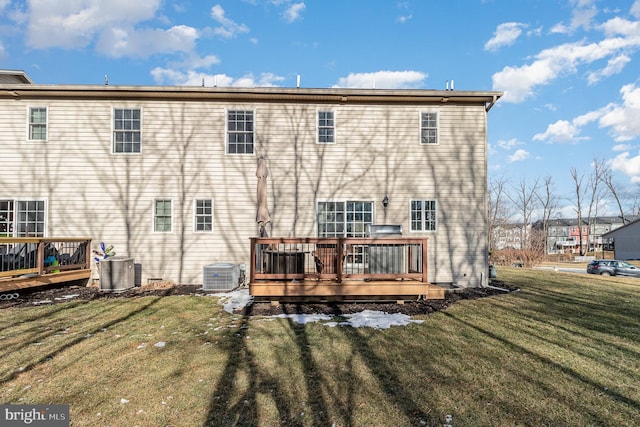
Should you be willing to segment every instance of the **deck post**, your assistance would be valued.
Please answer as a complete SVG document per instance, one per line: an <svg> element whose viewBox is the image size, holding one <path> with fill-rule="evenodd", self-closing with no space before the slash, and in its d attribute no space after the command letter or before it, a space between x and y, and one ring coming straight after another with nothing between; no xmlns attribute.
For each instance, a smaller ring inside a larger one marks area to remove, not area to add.
<svg viewBox="0 0 640 427"><path fill-rule="evenodd" d="M36 267L38 268L38 274L40 275L44 274L44 250L45 244L42 239L39 239L37 245Z"/></svg>
<svg viewBox="0 0 640 427"><path fill-rule="evenodd" d="M426 284L427 282L428 284L427 273L427 248L428 238L424 238L421 245L422 251L422 282Z"/></svg>

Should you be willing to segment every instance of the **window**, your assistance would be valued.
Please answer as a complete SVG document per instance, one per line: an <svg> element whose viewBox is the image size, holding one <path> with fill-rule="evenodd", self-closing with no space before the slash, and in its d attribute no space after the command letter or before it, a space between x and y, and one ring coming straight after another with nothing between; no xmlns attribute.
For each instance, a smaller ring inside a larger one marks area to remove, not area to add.
<svg viewBox="0 0 640 427"><path fill-rule="evenodd" d="M13 237L14 227L14 200L0 200L0 237Z"/></svg>
<svg viewBox="0 0 640 427"><path fill-rule="evenodd" d="M46 208L44 200L0 200L0 237L44 237L46 226Z"/></svg>
<svg viewBox="0 0 640 427"><path fill-rule="evenodd" d="M113 153L141 153L141 110L138 108L132 108L130 109L114 109L114 116Z"/></svg>
<svg viewBox="0 0 640 427"><path fill-rule="evenodd" d="M195 200L195 205L194 209L195 215L194 222L195 220L195 231L199 231L206 232L212 231L213 227L213 213L212 209L213 205L213 201L210 199L203 199L201 200Z"/></svg>
<svg viewBox="0 0 640 427"><path fill-rule="evenodd" d="M36 108L29 108L29 134L28 139L34 141L47 141L47 107L38 107Z"/></svg>
<svg viewBox="0 0 640 427"><path fill-rule="evenodd" d="M330 111L318 111L318 143L335 143L335 131L334 112Z"/></svg>
<svg viewBox="0 0 640 427"><path fill-rule="evenodd" d="M436 231L437 227L437 219L436 200L412 200L410 203L411 227L411 231Z"/></svg>
<svg viewBox="0 0 640 427"><path fill-rule="evenodd" d="M317 207L318 237L366 237L367 224L373 224L373 202L367 201L348 201L344 202L318 202Z"/></svg>
<svg viewBox="0 0 640 427"><path fill-rule="evenodd" d="M165 199L156 199L154 205L154 232L172 232L172 201Z"/></svg>
<svg viewBox="0 0 640 427"><path fill-rule="evenodd" d="M254 154L254 115L253 111L247 111L231 110L227 112L227 153L232 154Z"/></svg>
<svg viewBox="0 0 640 427"><path fill-rule="evenodd" d="M421 113L421 144L438 144L438 120L437 113L433 112L429 112L425 113Z"/></svg>

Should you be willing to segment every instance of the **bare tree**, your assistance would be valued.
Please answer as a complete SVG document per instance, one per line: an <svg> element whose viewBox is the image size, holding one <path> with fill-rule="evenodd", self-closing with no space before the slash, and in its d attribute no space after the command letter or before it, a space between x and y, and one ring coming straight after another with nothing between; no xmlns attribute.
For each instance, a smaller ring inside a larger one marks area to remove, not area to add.
<svg viewBox="0 0 640 427"><path fill-rule="evenodd" d="M613 181L613 175L611 169L605 160L600 158L595 157L594 160L594 167L596 176L608 189L610 193L617 205L621 218L623 225L627 223L625 216L624 209L622 203L620 194L617 190L616 186Z"/></svg>
<svg viewBox="0 0 640 427"><path fill-rule="evenodd" d="M495 232L499 227L503 226L508 222L509 214L509 207L506 202L506 188L508 181L502 177L490 180L489 185L488 201L489 217L489 251L495 248L496 244L495 240Z"/></svg>
<svg viewBox="0 0 640 427"><path fill-rule="evenodd" d="M528 184L524 177L520 182L518 186L513 188L514 192L513 194L506 193L508 198L509 198L521 215L523 222L520 232L521 236L521 249L529 249L531 245L530 244L529 231L531 228L532 217L536 207L536 193L539 187L539 177L532 184Z"/></svg>
<svg viewBox="0 0 640 427"><path fill-rule="evenodd" d="M553 192L553 184L551 176L547 176L536 193L535 194L539 204L542 208L542 228L541 239L543 243L544 250L544 254L548 253L549 245L548 236L549 222L551 218L555 213L557 209L557 199Z"/></svg>
<svg viewBox="0 0 640 427"><path fill-rule="evenodd" d="M588 230L591 230L592 219L597 213L598 207L602 199L603 194L599 186L600 180L599 175L600 171L596 167L588 176L585 183L585 173L579 174L576 168L572 167L570 172L575 185L576 203L576 211L578 218L578 223L579 253L583 256L585 252L582 229L584 223L583 210L586 203L587 207L587 218L586 222Z"/></svg>

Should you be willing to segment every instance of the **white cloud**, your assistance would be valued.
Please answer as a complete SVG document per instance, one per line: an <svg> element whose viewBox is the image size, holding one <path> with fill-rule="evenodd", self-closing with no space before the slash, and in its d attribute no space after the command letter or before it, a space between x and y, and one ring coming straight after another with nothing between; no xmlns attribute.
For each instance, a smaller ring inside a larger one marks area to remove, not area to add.
<svg viewBox="0 0 640 427"><path fill-rule="evenodd" d="M613 57L606 68L597 75L591 75L590 78L606 76L607 73L614 73L628 62L622 52L640 48L640 23L627 21L617 17L599 27L609 34L619 34L615 37L611 36L595 43L587 43L583 42L563 44L543 50L535 56L531 63L519 67L507 66L492 76L494 90L505 91L501 101L506 102L520 103L533 96L537 87L549 84L554 80L563 75L575 74L581 65L589 64L602 59Z"/></svg>
<svg viewBox="0 0 640 427"><path fill-rule="evenodd" d="M565 24L561 22L555 25L551 28L550 33L569 34L580 28L589 29L592 27L592 22L598 12L594 5L592 0L573 0L572 3L576 5L576 6L572 12L572 18L570 24Z"/></svg>
<svg viewBox="0 0 640 427"><path fill-rule="evenodd" d="M640 183L640 155L636 155L635 157L628 157L630 156L629 152L624 152L612 159L610 163L612 170L617 170L630 177L632 183Z"/></svg>
<svg viewBox="0 0 640 427"><path fill-rule="evenodd" d="M202 86L203 82L206 87L275 87L279 83L285 80L285 78L271 73L263 73L257 78L252 74L245 75L238 78L234 78L225 74L211 74L199 72L192 70L184 72L172 69L157 67L150 72L156 84L165 85L188 86Z"/></svg>
<svg viewBox="0 0 640 427"><path fill-rule="evenodd" d="M235 36L240 33L245 33L249 32L249 28L243 24L239 24L225 16L225 11L218 3L211 8L211 16L214 20L220 24L220 26L214 29L214 33L224 38L231 38Z"/></svg>
<svg viewBox="0 0 640 427"><path fill-rule="evenodd" d="M96 45L96 49L100 52L108 56L119 57L127 56L140 57L146 57L158 53L178 52L179 51L187 52L195 49L195 43L198 38L197 30L191 27L185 26L176 26L166 30L156 29L150 29L139 31L131 29L117 28L117 27L103 33L100 37Z"/></svg>
<svg viewBox="0 0 640 427"><path fill-rule="evenodd" d="M615 141L620 142L629 141L640 137L640 121L636 119L640 116L640 88L633 84L627 84L620 89L622 104L610 103L600 109L588 112L569 121L561 120L549 125L545 132L534 135L533 140L564 143L569 142L577 142L588 138L579 136L582 128L591 123L596 122L600 128L610 128L610 132Z"/></svg>
<svg viewBox="0 0 640 427"><path fill-rule="evenodd" d="M634 4L631 7L630 12L634 17L639 18L640 18L640 0L635 0Z"/></svg>
<svg viewBox="0 0 640 427"><path fill-rule="evenodd" d="M507 150L509 150L517 146L525 145L524 144L524 142L520 141L515 138L508 140L499 140L497 143L500 148Z"/></svg>
<svg viewBox="0 0 640 427"><path fill-rule="evenodd" d="M627 63L631 61L630 57L624 54L622 54L613 58L609 60L606 67L598 71L589 73L587 77L588 83L590 85L597 83L603 77L609 77L613 75L621 72Z"/></svg>
<svg viewBox="0 0 640 427"><path fill-rule="evenodd" d="M621 92L623 101L621 105L615 105L599 119L599 125L602 127L610 127L615 140L619 142L628 141L636 138L640 136L640 120L637 119L640 117L640 88L632 84L629 84L622 87L620 91Z"/></svg>
<svg viewBox="0 0 640 427"><path fill-rule="evenodd" d="M575 142L579 139L578 134L579 136L580 129L571 122L564 120L558 120L556 123L550 124L545 132L534 135L533 140L536 141L544 141L564 143L570 142Z"/></svg>
<svg viewBox="0 0 640 427"><path fill-rule="evenodd" d="M510 157L509 155L508 161L511 162L516 162L525 160L529 158L530 157L530 153L523 149L517 149Z"/></svg>
<svg viewBox="0 0 640 427"><path fill-rule="evenodd" d="M612 150L617 152L624 151L628 151L632 149L633 147L632 145L626 144L617 144L612 147Z"/></svg>
<svg viewBox="0 0 640 427"><path fill-rule="evenodd" d="M59 47L67 49L87 47L98 36L115 28L130 28L130 34L135 24L152 19L160 6L161 0L113 0L109 2L94 0L80 0L72 2L52 2L48 0L31 0L27 18L27 43L31 48L42 49L53 47Z"/></svg>
<svg viewBox="0 0 640 427"><path fill-rule="evenodd" d="M336 88L374 88L385 89L414 89L423 87L427 74L415 71L379 71L368 73L353 73L339 79L337 84L332 87Z"/></svg>
<svg viewBox="0 0 640 427"><path fill-rule="evenodd" d="M484 48L485 50L494 51L498 50L500 47L513 45L517 39L522 33L522 29L527 27L526 25L518 22L510 22L499 24L494 33L494 37L485 43Z"/></svg>
<svg viewBox="0 0 640 427"><path fill-rule="evenodd" d="M291 5L283 12L283 16L286 21L290 23L297 21L302 19L302 13L306 7L305 3L296 3Z"/></svg>

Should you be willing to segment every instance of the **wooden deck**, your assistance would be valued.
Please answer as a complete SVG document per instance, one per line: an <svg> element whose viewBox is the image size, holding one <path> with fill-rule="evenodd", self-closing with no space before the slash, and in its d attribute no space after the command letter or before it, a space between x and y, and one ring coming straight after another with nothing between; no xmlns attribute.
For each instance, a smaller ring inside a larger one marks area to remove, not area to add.
<svg viewBox="0 0 640 427"><path fill-rule="evenodd" d="M91 276L90 259L91 261L90 245L91 239L85 238L16 238L0 237L0 292L16 291L55 284L88 280Z"/></svg>
<svg viewBox="0 0 640 427"><path fill-rule="evenodd" d="M251 265L249 279L250 294L254 297L275 300L297 299L330 300L385 300L444 299L445 289L428 283L426 262L427 238L251 238Z"/></svg>

